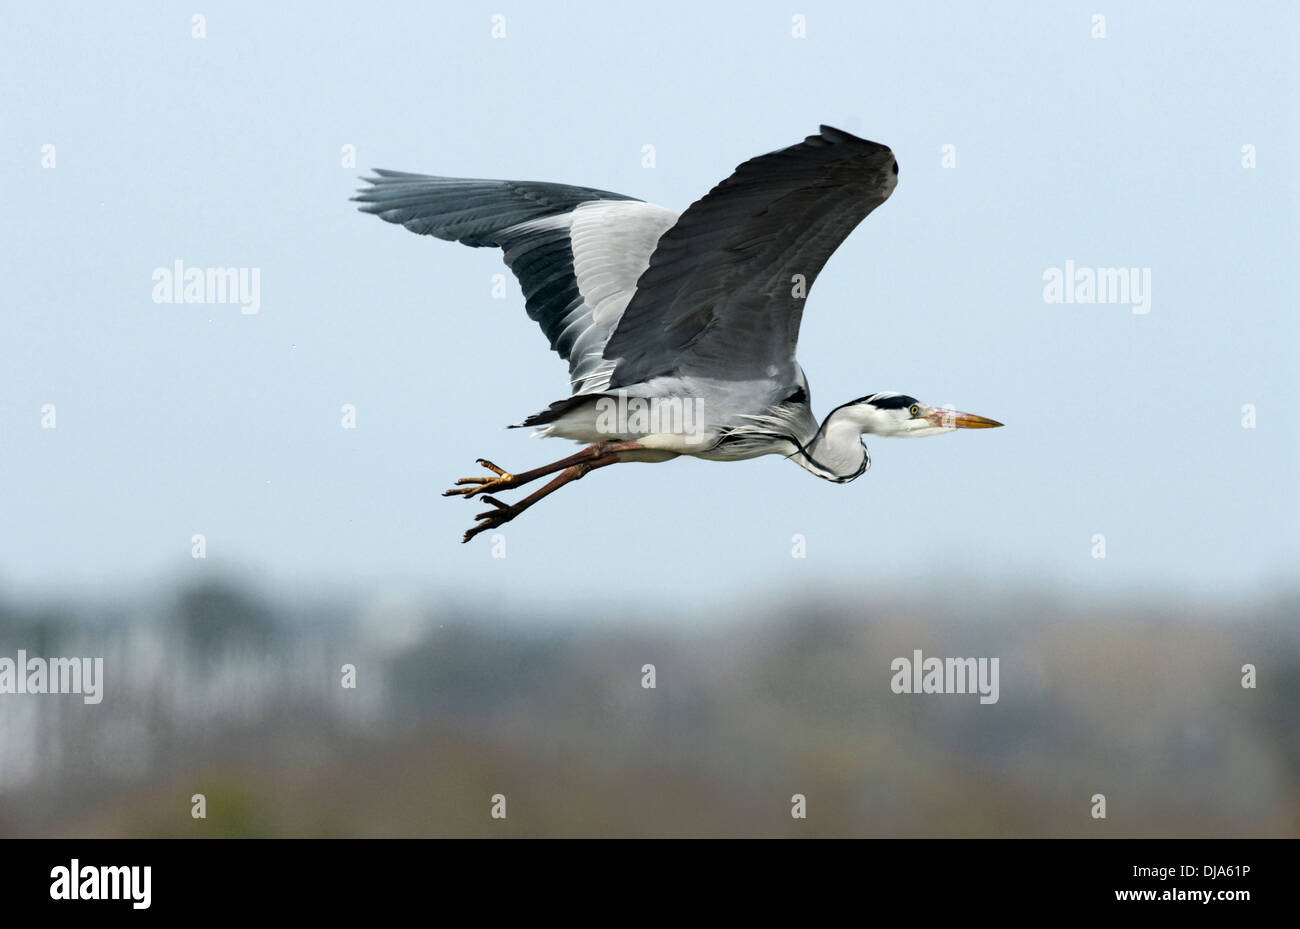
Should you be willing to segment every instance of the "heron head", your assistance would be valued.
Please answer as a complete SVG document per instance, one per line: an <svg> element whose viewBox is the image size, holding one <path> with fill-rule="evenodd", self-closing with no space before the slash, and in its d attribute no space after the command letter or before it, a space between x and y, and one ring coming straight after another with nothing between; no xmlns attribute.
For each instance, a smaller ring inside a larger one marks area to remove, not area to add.
<svg viewBox="0 0 1300 929"><path fill-rule="evenodd" d="M960 429L979 429L999 427L1001 423L984 417L944 407L931 406L907 395L893 392L880 392L855 401L844 408L849 414L862 433L895 437L917 437L941 434Z"/></svg>

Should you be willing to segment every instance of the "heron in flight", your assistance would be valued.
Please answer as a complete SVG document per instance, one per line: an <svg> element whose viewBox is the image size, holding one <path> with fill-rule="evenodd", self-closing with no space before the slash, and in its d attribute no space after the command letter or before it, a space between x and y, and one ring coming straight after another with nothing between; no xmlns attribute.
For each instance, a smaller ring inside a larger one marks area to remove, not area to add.
<svg viewBox="0 0 1300 929"><path fill-rule="evenodd" d="M819 423L812 413L808 383L795 355L805 298L829 257L861 221L888 198L897 184L898 164L890 148L827 126L798 144L751 159L681 213L612 192L563 184L442 177L378 170L355 199L362 210L415 232L475 247L500 247L525 296L527 311L569 366L572 393L518 425L587 445L575 455L517 474L479 458L490 476L462 478L445 496L480 497L491 508L478 515L462 541L508 522L546 496L597 468L626 461L661 462L683 455L726 462L779 453L822 479L845 484L864 474L871 462L862 435L914 437L1002 425L983 417L931 405L899 392L877 392L840 405ZM552 481L510 506L491 496L552 475Z"/></svg>

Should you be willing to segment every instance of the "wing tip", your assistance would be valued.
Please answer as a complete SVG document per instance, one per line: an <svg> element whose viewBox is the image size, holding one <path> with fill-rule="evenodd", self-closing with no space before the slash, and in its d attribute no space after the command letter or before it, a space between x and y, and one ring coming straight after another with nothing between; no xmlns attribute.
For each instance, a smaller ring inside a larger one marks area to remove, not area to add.
<svg viewBox="0 0 1300 929"><path fill-rule="evenodd" d="M374 176L360 175L357 179L369 186L354 189L355 196L348 198L352 202L358 202L370 205L358 207L360 211L376 214L383 212L386 208L381 206L383 189L410 182L424 182L443 179L433 176L381 168L372 168L370 173Z"/></svg>
<svg viewBox="0 0 1300 929"><path fill-rule="evenodd" d="M892 154L892 150L886 145L864 138L827 124L820 124L819 129L819 134L808 138L809 142L817 143L842 144L867 146L882 153L888 152Z"/></svg>

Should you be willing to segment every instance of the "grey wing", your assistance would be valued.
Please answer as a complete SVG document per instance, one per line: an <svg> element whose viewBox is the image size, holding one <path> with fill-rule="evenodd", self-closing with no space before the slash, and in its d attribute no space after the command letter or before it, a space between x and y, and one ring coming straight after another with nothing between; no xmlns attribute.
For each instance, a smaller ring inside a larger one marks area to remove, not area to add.
<svg viewBox="0 0 1300 929"><path fill-rule="evenodd" d="M569 362L574 393L604 388L611 367L601 354L605 343L626 306L661 234L676 220L676 213L617 193L562 184L440 177L378 170L354 199L362 203L360 209L418 233L477 247L499 247L525 293L527 314L540 325L553 350Z"/></svg>
<svg viewBox="0 0 1300 929"><path fill-rule="evenodd" d="M795 375L795 352L805 295L832 253L867 215L887 199L897 183L898 166L890 148L823 125L819 134L788 148L749 160L686 211L660 241L603 353L613 368L610 387L630 386L660 375L689 374L732 380Z"/></svg>

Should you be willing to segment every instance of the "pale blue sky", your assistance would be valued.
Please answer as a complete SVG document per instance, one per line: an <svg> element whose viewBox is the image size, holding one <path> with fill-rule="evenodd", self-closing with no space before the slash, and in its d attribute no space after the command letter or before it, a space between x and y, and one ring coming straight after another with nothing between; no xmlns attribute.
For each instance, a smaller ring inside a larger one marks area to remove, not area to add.
<svg viewBox="0 0 1300 929"><path fill-rule="evenodd" d="M354 6L202 3L208 37L190 38L192 5L7 4L0 20L5 305L0 325L0 591L29 595L109 591L235 570L281 590L413 591L547 604L640 604L686 618L708 600L829 581L850 592L931 583L941 574L1099 594L1138 592L1243 597L1289 578L1297 560L1295 320L1297 13L1291 4L455 3ZM824 121L892 146L902 167L899 188L835 255L811 295L799 351L818 413L873 390L894 389L1005 421L1007 429L920 440L870 441L873 470L848 487L818 481L779 457L732 465L689 461L608 468L551 498L506 529L508 558L494 561L487 539L458 543L478 506L438 496L481 455L519 470L568 454L573 446L502 429L567 393L567 371L526 316L513 277L507 301L490 298L500 255L421 238L356 212L348 199L365 168L572 182L612 189L681 210L750 156L797 142ZM179 258L189 265L259 267L262 310L153 303L151 272ZM1140 317L1121 305L1046 305L1041 274L1069 260L1086 267L1151 267L1152 312ZM340 429L340 405L357 404L358 429ZM189 558L194 532L207 534L208 559ZM57 430L39 428L44 403L56 404ZM808 38L791 38L791 14L806 14ZM793 534L807 536L807 560L789 557ZM508 38L491 39L491 14L504 13ZM1106 534L1108 558L1090 557L1092 534ZM1258 428L1240 427L1245 403L1257 405ZM357 170L339 166L345 144L357 146ZM1096 10L1106 13L1106 39L1090 37ZM1257 168L1242 168L1242 145L1256 146ZM56 145L56 168L41 167L44 144ZM642 167L642 145L655 145L657 166ZM943 145L955 145L956 168L941 166Z"/></svg>

